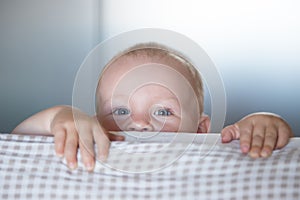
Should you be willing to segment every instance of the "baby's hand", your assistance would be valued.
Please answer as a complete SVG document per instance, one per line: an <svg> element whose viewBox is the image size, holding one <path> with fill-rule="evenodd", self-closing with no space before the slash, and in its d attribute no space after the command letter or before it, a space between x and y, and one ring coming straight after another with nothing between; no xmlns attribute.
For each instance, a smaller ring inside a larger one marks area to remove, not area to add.
<svg viewBox="0 0 300 200"><path fill-rule="evenodd" d="M77 124L75 125L73 118L72 108L67 108L62 110L56 115L51 123L51 131L54 135L55 145L55 151L58 156L64 156L67 162L70 169L75 169L77 166L77 151L79 146L80 151L83 163L88 171L93 171L95 164L94 141L98 147L97 157L101 160L103 160L107 157L109 148L110 142L104 131L97 121L96 117L91 117L77 110L76 111L73 109L76 115Z"/></svg>
<svg viewBox="0 0 300 200"><path fill-rule="evenodd" d="M254 158L263 157L269 157L274 149L279 149L285 146L293 135L292 131L290 127L283 119L276 115L271 113L255 113L247 116L238 122L232 125L228 126L223 129L221 133L222 137L222 142L226 143L231 141L235 139L240 139L240 148L243 153L249 153L250 157Z"/></svg>

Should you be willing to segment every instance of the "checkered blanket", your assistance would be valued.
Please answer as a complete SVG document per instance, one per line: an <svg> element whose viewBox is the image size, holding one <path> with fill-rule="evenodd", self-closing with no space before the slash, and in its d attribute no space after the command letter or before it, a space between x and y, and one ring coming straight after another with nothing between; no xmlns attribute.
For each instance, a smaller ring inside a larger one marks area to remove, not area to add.
<svg viewBox="0 0 300 200"><path fill-rule="evenodd" d="M88 173L80 162L78 169L72 171L67 168L65 160L55 156L54 151L53 137L31 136L24 136L5 134L0 134L0 199L124 199L206 199L300 199L300 138L293 138L285 149L275 151L269 159L252 159L240 153L238 141L227 144L221 144L219 134L203 135L181 134L189 139L180 143L173 138L165 137L155 141L144 141L130 140L123 142L112 142L109 158L104 162L97 162L94 173Z"/></svg>

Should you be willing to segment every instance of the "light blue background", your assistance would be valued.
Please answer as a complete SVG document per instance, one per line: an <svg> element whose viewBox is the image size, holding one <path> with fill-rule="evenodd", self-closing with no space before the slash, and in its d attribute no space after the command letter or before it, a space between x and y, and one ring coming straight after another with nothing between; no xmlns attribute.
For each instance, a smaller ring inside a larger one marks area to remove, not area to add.
<svg viewBox="0 0 300 200"><path fill-rule="evenodd" d="M291 125L296 135L300 136L299 116L300 112L300 13L300 6L298 1L289 0L283 1L239 1L235 0L221 1L183 1L179 0L167 1L145 1L131 0L123 1L111 0L107 1L85 0L74 1L70 0L0 0L0 132L9 132L24 119L40 110L59 104L71 104L72 89L75 76L80 65L87 54L99 42L116 34L138 28L152 27L170 29L186 35L203 47L215 63L223 78L227 95L227 113L226 124L232 123L252 112L263 111L274 112L284 117ZM209 102L206 102L206 109L209 114Z"/></svg>

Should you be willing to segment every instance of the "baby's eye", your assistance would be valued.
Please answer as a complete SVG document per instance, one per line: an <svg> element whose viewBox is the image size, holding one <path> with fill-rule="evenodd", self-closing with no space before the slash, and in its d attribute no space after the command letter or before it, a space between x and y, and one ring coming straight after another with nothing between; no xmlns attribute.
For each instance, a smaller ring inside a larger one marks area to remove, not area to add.
<svg viewBox="0 0 300 200"><path fill-rule="evenodd" d="M160 109L156 111L155 110L154 115L163 116L168 116L172 115L172 112L168 109Z"/></svg>
<svg viewBox="0 0 300 200"><path fill-rule="evenodd" d="M118 108L114 110L113 113L115 115L128 115L130 113L129 109L125 108Z"/></svg>

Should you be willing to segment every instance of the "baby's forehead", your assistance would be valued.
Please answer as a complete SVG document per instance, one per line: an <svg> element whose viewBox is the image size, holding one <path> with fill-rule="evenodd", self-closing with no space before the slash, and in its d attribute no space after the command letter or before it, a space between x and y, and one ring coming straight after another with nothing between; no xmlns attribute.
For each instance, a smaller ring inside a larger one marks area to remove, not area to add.
<svg viewBox="0 0 300 200"><path fill-rule="evenodd" d="M202 82L200 76L196 75L197 71L191 64L178 56L167 51L162 50L158 49L140 49L134 51L128 52L116 57L109 63L107 65L100 76L98 86L98 88L102 87L111 87L117 83L124 76L130 72L135 69L143 66L156 65L156 68L149 74L139 74L143 77L145 76L150 77L150 74L153 78L157 75L161 76L160 72L167 68L168 68L172 71L169 73L163 73L166 78L171 76L175 74L181 74L189 83L195 90L199 90L198 94L202 92ZM157 64L161 66L162 67L157 67Z"/></svg>
<svg viewBox="0 0 300 200"><path fill-rule="evenodd" d="M126 53L118 56L113 59L106 66L100 77L97 92L97 99L103 99L110 98L112 91L114 91L117 85L125 85L133 82L130 80L136 80L144 79L151 82L156 82L159 78L160 82L173 81L173 87L189 84L200 100L202 106L202 84L201 77L197 75L198 73L196 69L187 61L178 56L178 58L166 51L153 50L149 51L145 50L140 50L132 52ZM121 82L125 80L130 82Z"/></svg>
<svg viewBox="0 0 300 200"><path fill-rule="evenodd" d="M107 75L113 73L113 74L126 73L132 69L137 67L140 66L152 64L157 64L162 66L171 68L185 76L189 76L190 71L184 63L168 54L164 52L163 53L155 52L156 53L145 51L140 51L138 52L130 52L126 54L121 55L114 59L108 64L103 72L103 74Z"/></svg>

